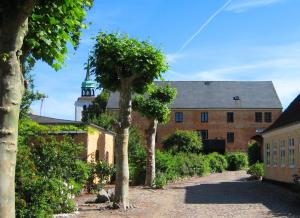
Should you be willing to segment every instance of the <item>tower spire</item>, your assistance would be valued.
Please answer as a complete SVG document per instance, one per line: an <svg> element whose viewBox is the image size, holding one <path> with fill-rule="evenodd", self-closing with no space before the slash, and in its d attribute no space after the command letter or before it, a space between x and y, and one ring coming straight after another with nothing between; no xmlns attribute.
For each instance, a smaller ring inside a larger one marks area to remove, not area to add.
<svg viewBox="0 0 300 218"><path fill-rule="evenodd" d="M90 60L88 59L86 70L86 74L85 81L89 81L90 79Z"/></svg>

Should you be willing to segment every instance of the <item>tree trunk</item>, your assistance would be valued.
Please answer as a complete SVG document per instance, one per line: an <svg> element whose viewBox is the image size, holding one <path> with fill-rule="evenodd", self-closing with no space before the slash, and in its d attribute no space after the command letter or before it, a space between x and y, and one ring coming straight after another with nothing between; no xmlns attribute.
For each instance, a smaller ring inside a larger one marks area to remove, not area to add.
<svg viewBox="0 0 300 218"><path fill-rule="evenodd" d="M116 151L116 179L115 196L114 203L116 207L123 208L125 211L129 206L129 195L128 197L129 189L129 177L128 154L128 148L129 132L129 128L131 124L131 115L132 107L131 102L132 100L130 88L130 81L124 79L121 83L120 97L119 104L120 111L119 112L119 126L117 130L116 143L115 149Z"/></svg>
<svg viewBox="0 0 300 218"><path fill-rule="evenodd" d="M24 89L24 82L21 70L19 57L24 38L27 32L27 18L33 7L35 2L30 0L14 2L11 0L1 0L0 5L0 173L0 218L11 218L15 217L15 171L18 131L19 109Z"/></svg>
<svg viewBox="0 0 300 218"><path fill-rule="evenodd" d="M150 124L147 131L147 157L146 172L146 176L145 185L151 187L155 186L154 185L155 175L155 147L157 127L158 121L156 120L151 120Z"/></svg>

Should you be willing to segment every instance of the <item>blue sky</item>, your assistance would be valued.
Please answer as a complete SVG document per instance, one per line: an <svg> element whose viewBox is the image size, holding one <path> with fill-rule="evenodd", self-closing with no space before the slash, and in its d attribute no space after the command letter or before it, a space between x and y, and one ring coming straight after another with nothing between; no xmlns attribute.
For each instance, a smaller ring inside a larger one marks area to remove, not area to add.
<svg viewBox="0 0 300 218"><path fill-rule="evenodd" d="M84 67L89 51L93 46L94 42L91 38L101 30L110 31L120 31L142 40L150 38L154 45L162 48L166 55L171 69L163 76L168 80L272 80L284 107L288 105L300 92L300 4L300 0L178 0L115 0L105 1L95 0L94 7L87 13L87 21L92 23L88 29L83 31L81 43L77 51L70 50L65 68L56 72L44 63L40 62L35 66L34 73L36 89L48 95L43 106L42 115L67 119L74 119L74 103L80 94L80 87L85 75ZM35 102L32 107L33 111L39 115L40 109L40 102Z"/></svg>

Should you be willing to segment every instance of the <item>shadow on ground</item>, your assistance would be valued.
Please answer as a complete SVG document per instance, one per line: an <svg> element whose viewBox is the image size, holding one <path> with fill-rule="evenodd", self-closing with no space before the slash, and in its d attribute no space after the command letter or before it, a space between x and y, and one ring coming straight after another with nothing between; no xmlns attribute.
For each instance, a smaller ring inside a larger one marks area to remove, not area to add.
<svg viewBox="0 0 300 218"><path fill-rule="evenodd" d="M300 202L299 198L288 190L278 186L267 183L255 181L234 181L232 182L224 182L212 184L204 184L186 187L185 203L190 204L262 204L266 206L270 210L272 215L275 216L300 217L300 210L299 206Z"/></svg>

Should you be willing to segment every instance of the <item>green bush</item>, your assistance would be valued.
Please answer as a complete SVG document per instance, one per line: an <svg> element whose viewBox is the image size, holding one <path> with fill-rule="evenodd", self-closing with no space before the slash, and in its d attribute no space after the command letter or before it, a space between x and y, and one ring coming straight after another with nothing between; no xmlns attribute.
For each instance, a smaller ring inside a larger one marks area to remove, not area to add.
<svg viewBox="0 0 300 218"><path fill-rule="evenodd" d="M228 164L226 158L222 155L215 152L206 156L206 157L208 160L210 168L210 171L213 173L220 173L226 170L228 166Z"/></svg>
<svg viewBox="0 0 300 218"><path fill-rule="evenodd" d="M143 138L136 128L132 127L131 126L130 130L128 150L129 160L129 171L130 183L133 185L137 185L144 184L145 180L146 170L146 150L143 144Z"/></svg>
<svg viewBox="0 0 300 218"><path fill-rule="evenodd" d="M70 137L64 137L61 141L56 140L54 136L47 133L55 131L54 127L49 128L45 126L41 126L30 120L21 120L19 127L18 150L17 156L16 175L15 183L16 185L16 217L49 217L55 213L62 213L74 211L75 207L74 195L78 193L83 187L89 175L89 168L85 162L75 159L82 154L83 146L75 143Z"/></svg>
<svg viewBox="0 0 300 218"><path fill-rule="evenodd" d="M242 152L229 152L231 153L226 153L226 155L225 155L228 165L228 170L232 170L233 171L245 169L248 167L248 158L246 154Z"/></svg>
<svg viewBox="0 0 300 218"><path fill-rule="evenodd" d="M173 154L181 152L190 153L200 153L202 149L202 140L201 140L196 132L190 131L177 130L176 132L168 136L162 143L164 145L164 149L173 153Z"/></svg>
<svg viewBox="0 0 300 218"><path fill-rule="evenodd" d="M168 152L156 151L156 171L159 175L159 173L163 173L166 177L168 181L172 181L175 180L180 177L192 176L196 175L201 176L208 174L210 171L209 164L207 159L205 156L191 153L179 153L175 155L172 155L172 154Z"/></svg>
<svg viewBox="0 0 300 218"><path fill-rule="evenodd" d="M155 187L156 188L160 189L165 187L168 183L168 179L166 175L163 173L158 173L156 176L154 181Z"/></svg>
<svg viewBox="0 0 300 218"><path fill-rule="evenodd" d="M110 180L115 175L116 171L115 167L111 165L110 166L107 162L103 161L100 160L99 162L93 163L90 164L90 173L87 186L88 192L96 192L101 190ZM97 184L96 185L94 181L97 179L99 180Z"/></svg>
<svg viewBox="0 0 300 218"><path fill-rule="evenodd" d="M249 164L250 166L258 162L261 162L261 150L259 144L256 142L255 141L251 142L248 146L248 158Z"/></svg>
<svg viewBox="0 0 300 218"><path fill-rule="evenodd" d="M249 174L257 179L258 179L264 176L264 167L263 163L256 163L252 165L247 172Z"/></svg>

